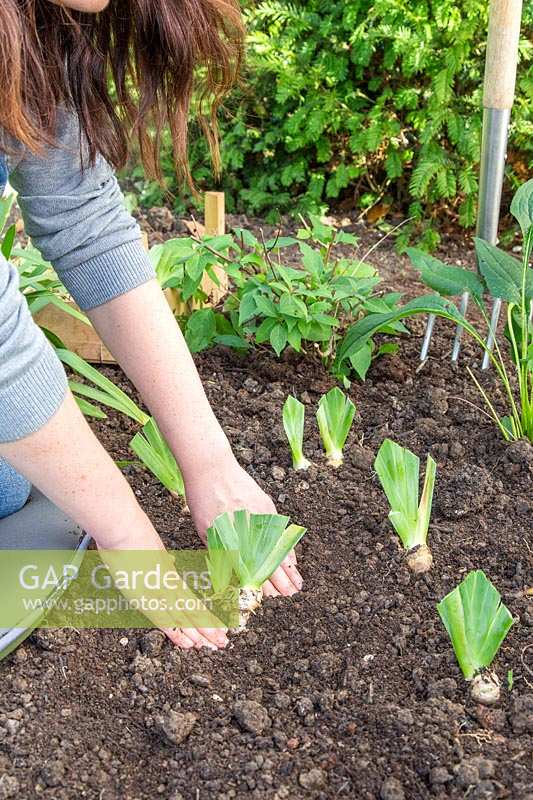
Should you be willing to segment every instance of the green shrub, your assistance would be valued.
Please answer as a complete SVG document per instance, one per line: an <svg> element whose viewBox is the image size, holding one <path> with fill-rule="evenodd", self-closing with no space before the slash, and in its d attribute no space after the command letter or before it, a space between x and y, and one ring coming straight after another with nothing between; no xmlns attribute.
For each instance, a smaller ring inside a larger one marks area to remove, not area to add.
<svg viewBox="0 0 533 800"><path fill-rule="evenodd" d="M467 227L474 223L480 137L482 88L488 8L488 0L442 0L437 4L419 0L406 4L400 0L348 0L342 3L327 3L323 0L244 2L250 37L244 86L231 97L222 120L224 176L222 188L227 191L229 209L276 218L279 212L316 212L341 199L353 198L357 208L366 209L381 200L413 218L430 232L434 221L445 214ZM533 6L525 4L522 28L521 58L510 140L509 180L516 185L513 169L523 177L533 162ZM200 186L213 188L205 147L194 134L191 155L194 175ZM165 170L172 175L171 161L165 156ZM434 244L435 234L426 233L427 244ZM150 187L148 200L157 200Z"/></svg>

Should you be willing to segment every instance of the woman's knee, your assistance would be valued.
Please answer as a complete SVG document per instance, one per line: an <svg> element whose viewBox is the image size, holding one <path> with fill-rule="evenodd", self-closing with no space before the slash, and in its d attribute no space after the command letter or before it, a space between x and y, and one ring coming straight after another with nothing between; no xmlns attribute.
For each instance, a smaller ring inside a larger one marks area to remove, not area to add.
<svg viewBox="0 0 533 800"><path fill-rule="evenodd" d="M25 504L29 497L31 489L31 485L28 480L21 475L2 459L0 459L0 519L4 518L19 511Z"/></svg>

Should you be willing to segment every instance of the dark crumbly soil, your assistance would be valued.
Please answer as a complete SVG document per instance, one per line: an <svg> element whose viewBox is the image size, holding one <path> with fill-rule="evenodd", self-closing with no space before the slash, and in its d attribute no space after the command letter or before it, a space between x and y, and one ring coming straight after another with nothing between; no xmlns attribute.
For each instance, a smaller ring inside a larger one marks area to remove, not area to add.
<svg viewBox="0 0 533 800"><path fill-rule="evenodd" d="M345 464L335 471L325 466L313 415L319 395L333 385L318 363L291 356L279 362L269 353L256 353L246 360L220 349L196 357L210 398L242 464L276 500L278 507L310 531L298 549L305 590L296 598L269 600L225 653L178 652L156 632L39 632L0 668L0 798L189 799L204 798L351 798L391 800L430 798L533 798L533 609L525 591L533 585L532 500L533 447L524 443L505 446L482 414L464 401L479 403L465 370L450 367L451 329L439 324L430 361L417 373L422 321L414 321L398 355L375 364L366 383L353 385L351 392L359 413L347 446ZM500 705L491 709L473 704L434 606L436 602L473 568L484 568L518 621L507 638L495 665L504 685ZM371 469L375 452L386 435L424 456L430 451L439 463L430 540L435 562L430 574L415 579L409 572L387 519L386 501ZM191 521L149 475L128 467L128 479L168 545L185 548L198 546ZM307 405L306 454L316 463L307 473L293 473L279 415L286 393L293 392ZM134 426L113 414L94 429L115 458L125 459ZM180 744L171 744L161 731L171 710L188 716L176 718ZM387 280L398 287L403 263L389 251ZM476 363L477 354L466 342L462 362ZM126 386L118 368L107 373ZM514 671L512 692L506 686L508 670Z"/></svg>

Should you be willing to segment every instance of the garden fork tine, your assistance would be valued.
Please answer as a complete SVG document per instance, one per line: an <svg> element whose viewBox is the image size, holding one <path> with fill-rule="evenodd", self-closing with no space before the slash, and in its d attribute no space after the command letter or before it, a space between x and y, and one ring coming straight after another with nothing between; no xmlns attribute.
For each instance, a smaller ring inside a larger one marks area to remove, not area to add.
<svg viewBox="0 0 533 800"><path fill-rule="evenodd" d="M492 244L496 244L506 155L508 129L514 97L522 5L522 0L490 0L489 24L485 70L483 101L484 105L478 211L476 235ZM496 299L493 306L487 346L492 350L502 302ZM429 315L420 357L423 362L427 358L435 320L434 315ZM457 362L461 345L462 326L457 326L452 353L452 361ZM460 310L462 315L466 314L469 296L466 291L461 297ZM485 370L489 363L489 357L486 352L481 366Z"/></svg>

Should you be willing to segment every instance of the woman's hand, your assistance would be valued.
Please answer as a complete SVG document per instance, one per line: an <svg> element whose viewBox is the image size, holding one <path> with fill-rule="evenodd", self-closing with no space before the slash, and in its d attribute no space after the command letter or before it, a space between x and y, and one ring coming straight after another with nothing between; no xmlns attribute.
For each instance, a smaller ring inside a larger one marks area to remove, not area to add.
<svg viewBox="0 0 533 800"><path fill-rule="evenodd" d="M214 456L210 465L198 466L186 480L186 494L193 521L202 540L206 542L207 530L217 516L225 512L233 512L242 508L254 513L272 514L277 512L275 506L271 499L238 463L229 450L223 457ZM263 587L266 596L293 595L302 588L303 582L296 565L296 557L293 551Z"/></svg>
<svg viewBox="0 0 533 800"><path fill-rule="evenodd" d="M210 406L186 343L158 283L155 279L89 311L89 318L126 373L139 390L165 437L184 475L187 498L195 524L201 537L205 541L207 529L219 514L244 509L257 513L275 513L275 508L271 500L238 464L233 455L228 441ZM297 570L295 557L292 553L265 586L267 595L293 594L301 588L302 580Z"/></svg>

